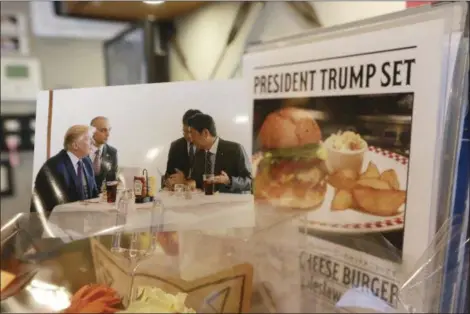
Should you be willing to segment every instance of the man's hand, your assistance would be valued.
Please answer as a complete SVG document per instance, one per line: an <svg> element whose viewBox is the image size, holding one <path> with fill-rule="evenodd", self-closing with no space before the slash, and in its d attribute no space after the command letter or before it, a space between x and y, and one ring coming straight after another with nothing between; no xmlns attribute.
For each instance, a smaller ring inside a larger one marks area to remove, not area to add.
<svg viewBox="0 0 470 314"><path fill-rule="evenodd" d="M220 175L214 177L214 183L219 184L230 185L231 181L229 177L226 173L227 172L222 171Z"/></svg>
<svg viewBox="0 0 470 314"><path fill-rule="evenodd" d="M176 170L176 173L171 175L168 180L168 183L173 186L173 185L178 184L184 184L186 180L185 177L184 173L178 169L174 169Z"/></svg>

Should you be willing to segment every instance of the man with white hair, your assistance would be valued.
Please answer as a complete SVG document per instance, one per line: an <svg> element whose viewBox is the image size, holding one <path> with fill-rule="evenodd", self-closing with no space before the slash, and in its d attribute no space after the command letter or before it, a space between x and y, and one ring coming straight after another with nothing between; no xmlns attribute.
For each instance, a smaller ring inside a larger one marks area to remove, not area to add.
<svg viewBox="0 0 470 314"><path fill-rule="evenodd" d="M68 129L64 137L64 148L57 154L46 161L39 171L36 177L31 208L31 212L39 212L50 213L56 205L65 203L94 198L98 196L98 190L94 179L94 175L92 163L89 157L91 141L90 132L90 128L85 125L74 125Z"/></svg>

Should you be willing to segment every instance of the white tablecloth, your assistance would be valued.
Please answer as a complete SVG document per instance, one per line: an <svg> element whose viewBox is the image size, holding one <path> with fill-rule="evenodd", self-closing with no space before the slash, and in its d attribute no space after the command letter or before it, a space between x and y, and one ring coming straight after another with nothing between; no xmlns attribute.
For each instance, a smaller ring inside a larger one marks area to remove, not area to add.
<svg viewBox="0 0 470 314"><path fill-rule="evenodd" d="M157 199L161 200L164 210L152 209L152 203L140 204L135 204L135 209L128 213L124 222L118 223L117 218L118 213L115 204L108 204L98 199L94 199L87 202L75 202L56 206L49 217L49 223L52 224L54 230L59 229L75 239L80 235L87 236L101 232L113 232L113 227L120 224L127 230L133 230L148 229L152 226L159 226L161 231L200 230L255 227L255 213L252 195L242 194L217 194L209 196L195 192L189 200L177 197L169 192L162 192L157 194Z"/></svg>

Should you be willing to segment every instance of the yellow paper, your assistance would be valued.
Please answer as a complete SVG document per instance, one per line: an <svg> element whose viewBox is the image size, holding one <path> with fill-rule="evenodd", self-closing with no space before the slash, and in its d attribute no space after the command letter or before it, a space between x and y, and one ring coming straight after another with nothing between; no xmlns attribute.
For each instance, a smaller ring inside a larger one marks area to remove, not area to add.
<svg viewBox="0 0 470 314"><path fill-rule="evenodd" d="M154 287L140 287L138 290L138 300L131 302L127 310L118 313L196 313L194 310L185 306L185 302L187 295L186 293L178 293L174 295L164 292L162 289Z"/></svg>

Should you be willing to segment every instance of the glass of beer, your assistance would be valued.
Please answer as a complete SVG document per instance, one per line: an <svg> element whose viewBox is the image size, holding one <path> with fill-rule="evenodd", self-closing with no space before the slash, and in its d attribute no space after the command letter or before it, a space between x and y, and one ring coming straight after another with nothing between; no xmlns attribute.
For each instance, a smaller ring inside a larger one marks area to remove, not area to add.
<svg viewBox="0 0 470 314"><path fill-rule="evenodd" d="M106 188L107 202L110 203L115 203L116 201L117 191L118 181L107 181L106 184Z"/></svg>
<svg viewBox="0 0 470 314"><path fill-rule="evenodd" d="M214 179L214 174L204 174L203 177L203 183L204 191L205 195L213 195L214 193L215 188Z"/></svg>

